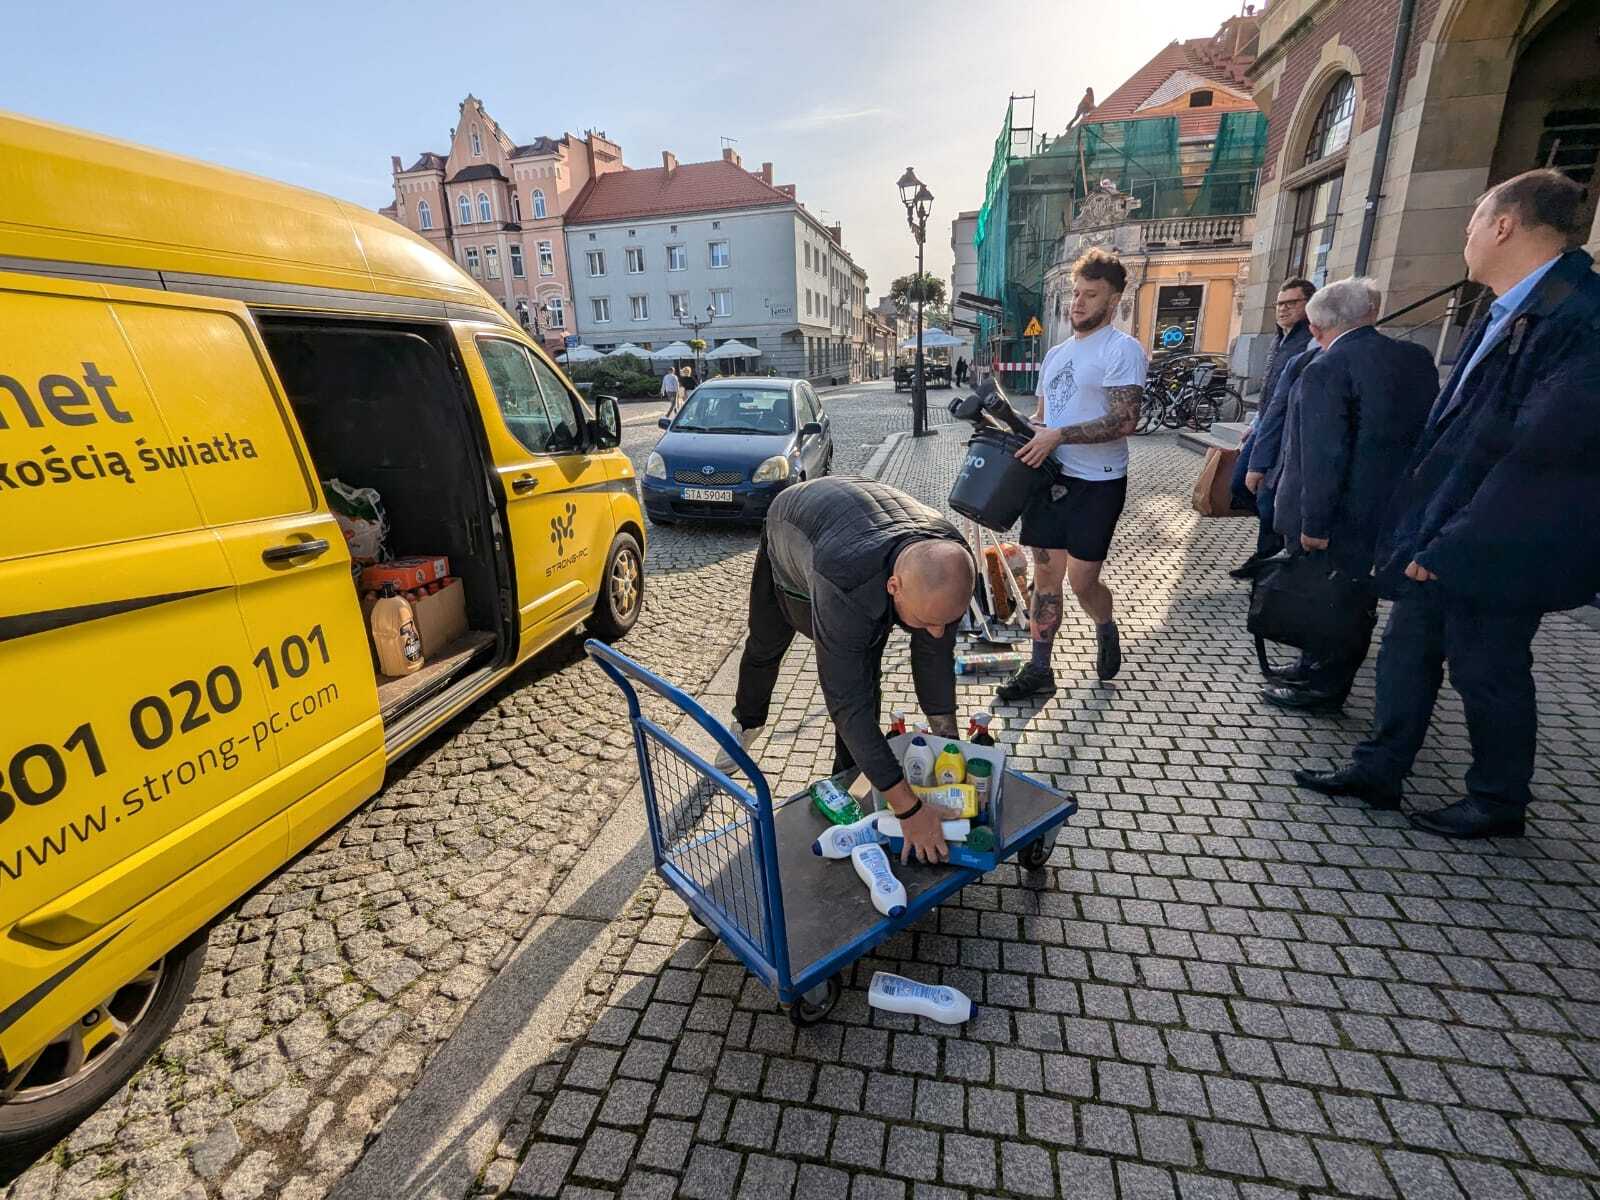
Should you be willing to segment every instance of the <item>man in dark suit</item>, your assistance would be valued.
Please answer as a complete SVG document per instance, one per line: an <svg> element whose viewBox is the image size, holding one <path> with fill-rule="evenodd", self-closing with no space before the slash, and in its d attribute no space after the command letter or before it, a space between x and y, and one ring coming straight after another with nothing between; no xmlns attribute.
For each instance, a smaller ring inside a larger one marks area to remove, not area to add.
<svg viewBox="0 0 1600 1200"><path fill-rule="evenodd" d="M1409 814L1417 828L1453 837L1520 836L1524 829L1537 732L1531 644L1543 613L1584 604L1600 587L1600 280L1579 244L1585 233L1584 190L1557 172L1539 169L1507 180L1482 197L1468 226L1465 253L1470 278L1497 294L1488 314L1468 331L1454 370L1435 405L1392 507L1394 518L1378 540L1378 589L1396 601L1379 651L1376 725L1346 766L1327 772L1296 771L1297 782L1326 794L1356 796L1379 808L1398 808L1401 786L1426 735L1445 662L1463 702L1473 754L1465 798L1434 812Z"/></svg>
<svg viewBox="0 0 1600 1200"><path fill-rule="evenodd" d="M1307 349L1312 336L1305 315L1307 301L1317 292L1310 281L1296 278L1286 281L1277 294L1275 312L1278 330L1266 367L1258 416L1243 444L1235 468L1232 490L1241 507L1255 506L1259 522L1257 548L1250 558L1230 573L1235 579L1251 580L1264 560L1279 552L1284 544L1274 527L1273 504L1288 391L1280 387L1287 365Z"/></svg>
<svg viewBox="0 0 1600 1200"><path fill-rule="evenodd" d="M1327 285L1306 305L1311 334L1322 352L1302 355L1283 374L1290 383L1275 509L1276 527L1292 553L1323 554L1334 569L1364 579L1370 575L1378 532L1420 434L1437 389L1438 374L1431 355L1420 346L1386 337L1374 328L1382 295L1372 279L1354 278ZM1268 685L1262 698L1278 707L1307 712L1339 711L1370 646L1370 626L1366 637L1343 654L1319 660L1303 658L1296 679Z"/></svg>

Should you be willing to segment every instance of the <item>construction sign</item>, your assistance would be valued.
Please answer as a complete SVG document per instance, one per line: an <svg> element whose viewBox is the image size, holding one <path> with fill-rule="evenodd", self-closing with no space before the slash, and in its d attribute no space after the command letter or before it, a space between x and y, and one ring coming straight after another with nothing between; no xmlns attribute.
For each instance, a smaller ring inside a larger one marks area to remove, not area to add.
<svg viewBox="0 0 1600 1200"><path fill-rule="evenodd" d="M1042 335L1043 330L1040 322L1037 316L1032 316L1022 336L1027 337L1034 337Z"/></svg>

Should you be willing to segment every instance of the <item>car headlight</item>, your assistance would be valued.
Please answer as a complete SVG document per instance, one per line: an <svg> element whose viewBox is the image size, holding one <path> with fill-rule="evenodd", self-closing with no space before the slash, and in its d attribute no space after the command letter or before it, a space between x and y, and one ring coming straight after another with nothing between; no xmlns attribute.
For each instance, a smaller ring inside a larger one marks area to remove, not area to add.
<svg viewBox="0 0 1600 1200"><path fill-rule="evenodd" d="M648 456L644 472L647 477L665 479L667 475L664 459L659 452L653 451Z"/></svg>
<svg viewBox="0 0 1600 1200"><path fill-rule="evenodd" d="M791 466L787 456L778 455L769 458L760 464L752 476L752 481L756 483L778 482L788 479L791 473Z"/></svg>

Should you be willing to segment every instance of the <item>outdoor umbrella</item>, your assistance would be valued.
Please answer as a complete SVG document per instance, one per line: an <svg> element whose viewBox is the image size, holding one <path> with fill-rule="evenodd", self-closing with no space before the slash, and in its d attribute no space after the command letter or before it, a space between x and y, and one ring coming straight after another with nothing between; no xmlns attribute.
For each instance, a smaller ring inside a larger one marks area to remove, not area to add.
<svg viewBox="0 0 1600 1200"><path fill-rule="evenodd" d="M703 356L708 360L715 360L741 358L752 358L760 356L760 351L735 340L726 343L708 352Z"/></svg>
<svg viewBox="0 0 1600 1200"><path fill-rule="evenodd" d="M695 351L685 343L681 341L676 341L651 353L650 358L657 360L670 360L691 359L695 358Z"/></svg>
<svg viewBox="0 0 1600 1200"><path fill-rule="evenodd" d="M588 346L577 346L560 355L557 361L565 363L578 363L598 361L604 357L601 353Z"/></svg>

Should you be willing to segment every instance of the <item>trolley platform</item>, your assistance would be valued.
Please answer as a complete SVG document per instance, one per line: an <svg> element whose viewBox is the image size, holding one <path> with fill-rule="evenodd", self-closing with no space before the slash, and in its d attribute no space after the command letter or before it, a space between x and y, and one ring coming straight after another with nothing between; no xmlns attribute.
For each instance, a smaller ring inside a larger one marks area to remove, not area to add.
<svg viewBox="0 0 1600 1200"><path fill-rule="evenodd" d="M907 894L906 912L894 919L879 915L849 862L824 859L812 853L812 842L828 825L803 793L774 804L764 775L730 731L687 694L604 643L590 639L584 648L625 695L635 742L656 870L702 925L714 932L755 976L771 989L798 1025L825 1019L841 991L841 974L859 958L983 875L976 869L947 865L893 864ZM1059 828L1078 809L1075 800L1008 768L995 815L999 858L1017 857L1025 868L1043 867ZM735 776L726 775L644 711L636 683L694 720L735 763Z"/></svg>

